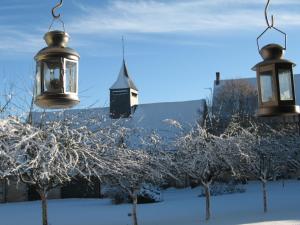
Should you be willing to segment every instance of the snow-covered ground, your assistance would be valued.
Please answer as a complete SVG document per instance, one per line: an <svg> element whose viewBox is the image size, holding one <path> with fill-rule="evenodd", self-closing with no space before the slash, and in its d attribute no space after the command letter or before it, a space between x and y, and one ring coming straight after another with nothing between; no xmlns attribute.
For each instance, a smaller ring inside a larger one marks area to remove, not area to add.
<svg viewBox="0 0 300 225"><path fill-rule="evenodd" d="M138 215L140 225L196 225L200 224L213 225L236 225L240 224L281 225L300 225L300 181L286 181L284 188L281 182L270 182L268 186L270 207L267 214L262 213L262 205L261 186L256 181L248 185L246 193L235 194L212 197L212 219L208 223L204 221L204 198L199 198L200 189L169 189L163 193L164 202L152 204L138 205ZM73 199L69 200L53 200L49 201L49 219L50 225L129 225L131 221L127 214L131 211L131 205L127 204L119 205L112 205L109 199L102 200L96 199ZM41 221L40 216L41 212L40 205L40 201L31 202L0 204L0 225L40 225Z"/></svg>

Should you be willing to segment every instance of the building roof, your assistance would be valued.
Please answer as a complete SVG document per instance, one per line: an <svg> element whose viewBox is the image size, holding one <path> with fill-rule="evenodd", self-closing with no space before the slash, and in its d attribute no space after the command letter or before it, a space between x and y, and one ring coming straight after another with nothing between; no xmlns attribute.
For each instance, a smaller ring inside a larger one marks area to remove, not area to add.
<svg viewBox="0 0 300 225"><path fill-rule="evenodd" d="M206 114L206 101L203 99L199 100L178 102L171 102L159 103L141 104L137 106L135 113L130 116L132 117L121 119L111 119L109 115L109 107L102 108L78 109L67 110L62 113L60 112L49 112L43 120L56 120L68 117L75 117L80 124L82 126L86 125L92 129L96 122L90 122L89 118L93 120L103 121L99 124L104 127L109 127L113 122L121 121L123 126L130 128L139 128L148 134L151 132L155 132L166 139L174 139L184 130L189 129L198 122L203 124ZM33 113L33 122L38 123L41 119L42 113ZM181 130L172 125L172 121L177 121L181 126ZM90 124L86 124L89 120Z"/></svg>
<svg viewBox="0 0 300 225"><path fill-rule="evenodd" d="M228 79L222 80L222 79L217 83L215 80L214 84L213 99L213 103L217 95L227 83L229 83L233 81L240 81L249 83L249 84L255 88L257 88L257 81L256 77L252 77L250 78L246 78ZM299 105L300 105L300 74L295 74L294 76L295 92L296 104ZM256 106L257 108L257 105Z"/></svg>
<svg viewBox="0 0 300 225"><path fill-rule="evenodd" d="M131 126L143 128L149 130L155 130L161 132L170 131L168 128L170 124L168 124L168 120L173 120L178 122L184 127L188 127L192 126L197 122L203 122L205 116L206 104L205 100L193 100L195 101L171 102L160 103L144 104L138 105L136 110L132 117Z"/></svg>
<svg viewBox="0 0 300 225"><path fill-rule="evenodd" d="M217 96L227 85L228 84L232 82L239 82L237 81L245 82L254 87L254 88L258 88L257 87L256 77L252 77L250 78L245 78L227 79L221 80L221 78L218 82L214 81L213 94L213 101Z"/></svg>
<svg viewBox="0 0 300 225"><path fill-rule="evenodd" d="M220 116L224 119L227 120L231 118L233 114L252 115L256 114L258 100L257 102L256 80L255 78L237 79L221 80L217 78L218 80L214 82L214 87L212 103L212 111L216 116Z"/></svg>
<svg viewBox="0 0 300 225"><path fill-rule="evenodd" d="M123 60L121 69L120 70L119 75L116 82L112 85L110 89L112 90L117 89L125 89L129 88L138 91L138 90L134 83L130 77L128 71L125 61L126 60Z"/></svg>

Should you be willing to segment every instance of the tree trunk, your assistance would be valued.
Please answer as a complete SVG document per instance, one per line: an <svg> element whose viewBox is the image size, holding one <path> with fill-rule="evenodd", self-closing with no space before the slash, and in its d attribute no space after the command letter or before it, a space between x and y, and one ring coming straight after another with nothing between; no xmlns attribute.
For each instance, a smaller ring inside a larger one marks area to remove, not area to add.
<svg viewBox="0 0 300 225"><path fill-rule="evenodd" d="M204 185L205 194L206 202L206 220L209 220L211 216L210 203L210 189L209 185L205 184L207 185Z"/></svg>
<svg viewBox="0 0 300 225"><path fill-rule="evenodd" d="M48 213L47 198L47 194L42 192L40 192L41 201L42 205L42 224L44 225L48 225Z"/></svg>
<svg viewBox="0 0 300 225"><path fill-rule="evenodd" d="M8 188L8 184L7 179L4 179L3 182L4 182L3 191L3 199L6 204L7 201L7 196Z"/></svg>
<svg viewBox="0 0 300 225"><path fill-rule="evenodd" d="M263 201L264 213L268 212L267 211L267 193L266 184L266 180L262 180L262 184L263 194Z"/></svg>
<svg viewBox="0 0 300 225"><path fill-rule="evenodd" d="M102 184L99 180L99 188L100 198L103 198L102 189Z"/></svg>
<svg viewBox="0 0 300 225"><path fill-rule="evenodd" d="M133 204L132 207L132 213L133 225L138 225L137 216L137 203L138 201L137 196L137 192L134 192L132 196L133 203L131 204Z"/></svg>

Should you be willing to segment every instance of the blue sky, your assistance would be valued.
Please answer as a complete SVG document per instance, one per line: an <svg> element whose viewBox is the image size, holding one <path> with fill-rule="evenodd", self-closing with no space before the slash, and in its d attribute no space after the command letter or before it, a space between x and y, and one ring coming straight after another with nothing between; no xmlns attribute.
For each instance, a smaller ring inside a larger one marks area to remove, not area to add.
<svg viewBox="0 0 300 225"><path fill-rule="evenodd" d="M111 0L65 0L62 8L57 11L62 14L62 18L65 22L66 30L71 36L70 46L81 54L79 83L81 103L78 107L99 106L107 106L109 102L109 88L116 79L121 65L122 55L121 38L124 34L126 41L126 61L132 78L140 90L139 94L141 103L191 100L205 98L211 93L206 88L212 87L215 76L215 72L220 71L222 79L245 77L254 77L255 73L250 70L252 66L261 60L256 47L256 37L265 29L266 25L263 12L266 1L261 0ZM21 99L28 99L35 70L35 64L33 57L38 50L44 47L43 34L47 32L52 20L51 9L59 1L51 0L1 0L0 13L0 26L2 33L0 37L0 75L4 81L0 86L14 83L15 94ZM299 65L295 70L296 74L300 72L300 0L273 0L270 4L269 15L274 14L275 20L275 26L288 33L288 48L285 56ZM262 39L262 44L270 42L283 43L282 36L274 32L270 32ZM54 28L60 28L60 24L56 24Z"/></svg>

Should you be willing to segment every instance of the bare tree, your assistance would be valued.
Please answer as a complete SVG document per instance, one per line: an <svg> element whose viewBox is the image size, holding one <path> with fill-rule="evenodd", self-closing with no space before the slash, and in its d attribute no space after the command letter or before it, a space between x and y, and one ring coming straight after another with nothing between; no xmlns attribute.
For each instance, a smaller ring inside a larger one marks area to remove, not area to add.
<svg viewBox="0 0 300 225"><path fill-rule="evenodd" d="M3 90L0 90L0 116L3 118L10 114L11 108L13 104L13 99L14 95L13 91L14 87L13 85L9 85L6 87L4 83L4 87Z"/></svg>
<svg viewBox="0 0 300 225"><path fill-rule="evenodd" d="M213 98L212 115L212 119L215 132L218 128L222 133L229 123L233 115L238 115L242 119L247 119L254 116L256 112L258 103L257 98L257 90L255 85L246 80L240 79L234 80L227 80L222 82L217 86L215 86L214 94Z"/></svg>

